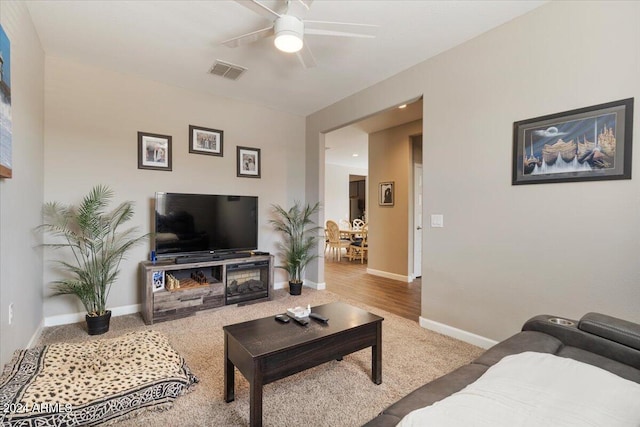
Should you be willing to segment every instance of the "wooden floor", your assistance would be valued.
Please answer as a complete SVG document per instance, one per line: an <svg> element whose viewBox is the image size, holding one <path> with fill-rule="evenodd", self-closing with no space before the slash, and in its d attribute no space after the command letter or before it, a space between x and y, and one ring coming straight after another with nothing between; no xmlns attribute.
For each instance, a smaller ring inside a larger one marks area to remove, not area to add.
<svg viewBox="0 0 640 427"><path fill-rule="evenodd" d="M340 261L333 261L330 256L325 256L325 279L327 290L342 295L352 298L372 306L377 307L414 321L418 321L421 309L421 279L419 278L410 283L394 280L372 275L366 273L367 263L362 264L358 261L350 261L344 258Z"/></svg>

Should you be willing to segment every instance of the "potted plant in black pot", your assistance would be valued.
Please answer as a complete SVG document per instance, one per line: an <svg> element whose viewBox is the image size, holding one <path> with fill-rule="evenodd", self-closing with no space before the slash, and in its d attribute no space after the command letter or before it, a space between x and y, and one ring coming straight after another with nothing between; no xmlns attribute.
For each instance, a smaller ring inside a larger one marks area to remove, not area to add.
<svg viewBox="0 0 640 427"><path fill-rule="evenodd" d="M276 219L269 220L275 230L283 233L284 241L277 244L282 264L275 267L285 269L289 275L289 291L291 295L300 295L303 284L302 278L304 269L310 261L319 256L313 252L314 248L321 237L319 233L320 227L316 226L311 217L319 211L320 204L302 206L297 200L292 207L287 210L278 205L272 205Z"/></svg>
<svg viewBox="0 0 640 427"><path fill-rule="evenodd" d="M111 286L118 279L120 263L127 251L145 239L148 235L137 236L137 227L121 230L121 226L133 217L133 203L128 201L122 203L110 212L106 210L113 196L113 192L108 187L100 185L93 188L84 198L79 206L66 205L56 202L45 203L43 210L44 223L39 227L55 238L55 242L43 244L54 249L68 248L73 256L64 260L57 260L58 264L67 272L70 277L52 282L56 295L74 295L78 297L87 311L86 318L89 335L103 334L109 330L111 311L106 309L107 300L110 292Z"/></svg>

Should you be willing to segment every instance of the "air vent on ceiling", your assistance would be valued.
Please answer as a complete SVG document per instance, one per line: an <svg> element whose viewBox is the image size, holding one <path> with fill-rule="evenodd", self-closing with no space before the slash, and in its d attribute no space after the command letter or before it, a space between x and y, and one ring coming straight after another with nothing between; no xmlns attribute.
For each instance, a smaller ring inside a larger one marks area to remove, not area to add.
<svg viewBox="0 0 640 427"><path fill-rule="evenodd" d="M216 61L208 73L219 76L233 80L237 80L247 69L243 67L218 60Z"/></svg>

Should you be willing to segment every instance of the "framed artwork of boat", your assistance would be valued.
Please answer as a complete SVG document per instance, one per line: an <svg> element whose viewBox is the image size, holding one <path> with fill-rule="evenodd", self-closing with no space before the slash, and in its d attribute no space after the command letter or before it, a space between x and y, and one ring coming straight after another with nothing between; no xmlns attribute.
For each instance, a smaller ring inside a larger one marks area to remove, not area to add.
<svg viewBox="0 0 640 427"><path fill-rule="evenodd" d="M585 181L631 179L632 134L633 126L633 98L622 100L515 122L513 128L513 156L512 185Z"/></svg>

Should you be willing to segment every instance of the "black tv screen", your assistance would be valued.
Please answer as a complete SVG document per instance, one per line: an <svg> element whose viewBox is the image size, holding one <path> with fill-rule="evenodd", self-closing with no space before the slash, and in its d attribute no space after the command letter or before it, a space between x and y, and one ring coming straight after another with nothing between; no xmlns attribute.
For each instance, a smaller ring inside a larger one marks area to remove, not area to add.
<svg viewBox="0 0 640 427"><path fill-rule="evenodd" d="M253 196L243 196L173 193L157 192L155 203L155 250L158 257L168 257L199 253L225 253L257 249L258 237L258 198Z"/></svg>

